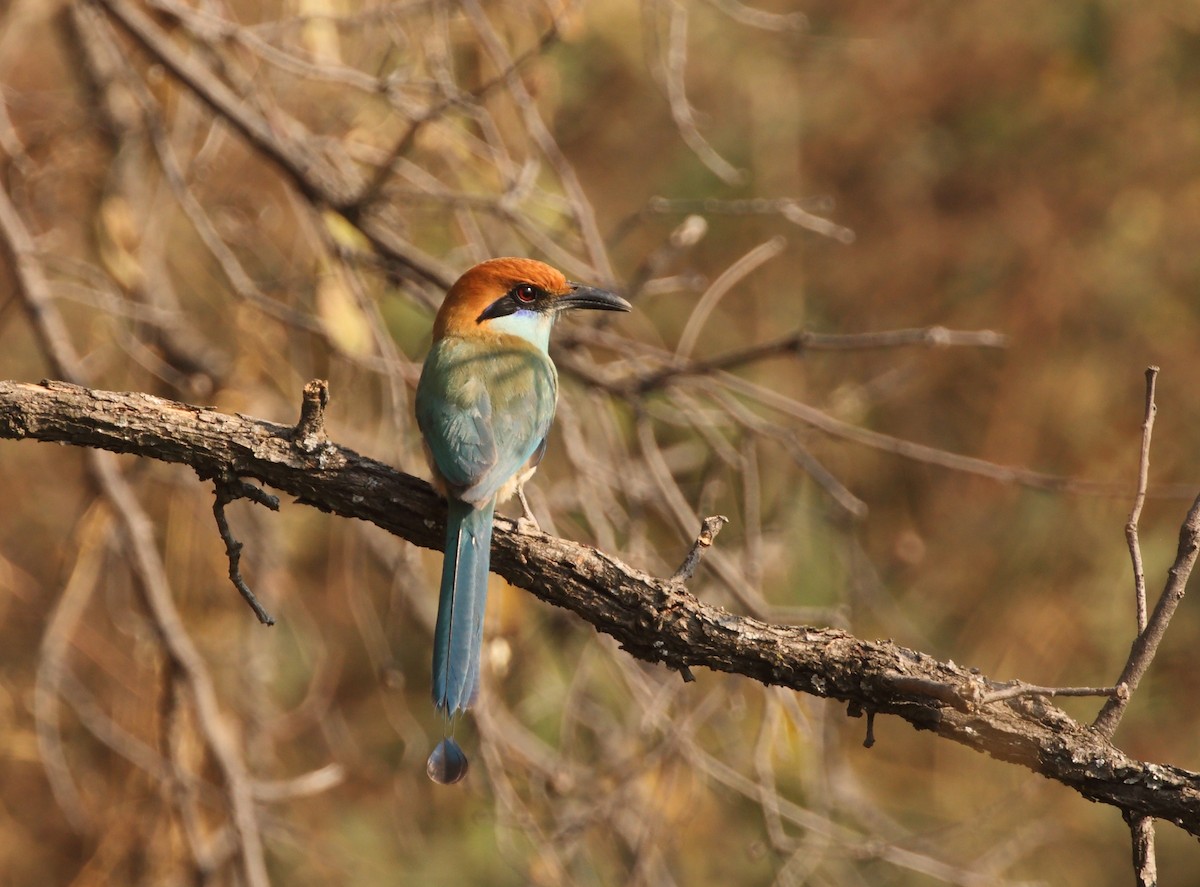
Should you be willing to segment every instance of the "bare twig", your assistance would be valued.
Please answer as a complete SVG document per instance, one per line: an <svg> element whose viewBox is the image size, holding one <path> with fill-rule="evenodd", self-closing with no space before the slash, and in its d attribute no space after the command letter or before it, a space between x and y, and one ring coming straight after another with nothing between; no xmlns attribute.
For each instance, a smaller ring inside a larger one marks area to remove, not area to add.
<svg viewBox="0 0 1200 887"><path fill-rule="evenodd" d="M243 544L234 537L225 514L225 505L239 498L249 498L274 510L278 511L278 499L267 495L258 488L231 477L215 479L215 496L213 512L220 536L225 544L229 568L229 578L261 623L268 626L275 625L275 620L262 605L244 580L240 570L240 558Z"/></svg>
<svg viewBox="0 0 1200 887"><path fill-rule="evenodd" d="M329 443L324 424L324 410L328 403L329 397L328 381L323 380L312 380L304 386L299 420L293 432L293 440L298 449L310 454Z"/></svg>
<svg viewBox="0 0 1200 887"><path fill-rule="evenodd" d="M834 839L844 846L856 847L858 853L868 853L897 867L910 870L937 880L966 887L998 887L995 877L959 870L927 855L871 837L861 837L857 831L815 810L807 809L786 798L778 798L779 815L804 831L813 833L827 839ZM761 797L762 789L758 783L736 770L724 761L693 744L681 746L681 751L692 766L712 779L737 793L756 800Z"/></svg>
<svg viewBox="0 0 1200 887"><path fill-rule="evenodd" d="M1147 607L1144 569L1138 535L1138 524L1146 496L1148 482L1150 445L1154 422L1157 409L1155 402L1155 385L1159 367L1151 366L1145 370L1146 382L1145 413L1142 429L1142 436L1136 492L1133 506L1125 530L1131 557L1134 577L1137 633L1145 632L1147 621Z"/></svg>
<svg viewBox="0 0 1200 887"><path fill-rule="evenodd" d="M708 223L701 215L689 215L672 230L665 241L658 247L649 253L629 277L624 293L625 297L632 301L642 294L648 281L664 273L674 260L700 242L707 235Z"/></svg>
<svg viewBox="0 0 1200 887"><path fill-rule="evenodd" d="M1117 685L1125 690L1109 699L1092 725L1092 729L1105 738L1112 736L1127 706L1128 702L1154 657L1171 619L1186 590L1186 586L1200 550L1200 495L1194 501L1180 530L1176 559L1169 571L1167 582L1145 629L1135 638L1126 664Z"/></svg>
<svg viewBox="0 0 1200 887"><path fill-rule="evenodd" d="M650 198L640 213L645 214L661 214L680 213L710 215L731 215L735 216L781 214L789 207L798 207L807 211L830 211L833 207L832 200L826 197L761 197L734 199L712 197L696 198L672 198L656 196Z"/></svg>
<svg viewBox="0 0 1200 887"><path fill-rule="evenodd" d="M1116 697L1121 691L1121 687L1048 687L1033 685L1020 681L1011 681L1007 686L984 693L978 700L978 704L985 705L1014 698L1039 696L1050 697L1088 697L1095 696Z"/></svg>
<svg viewBox="0 0 1200 887"><path fill-rule="evenodd" d="M765 359L782 355L801 355L807 352L828 351L857 351L915 346L936 348L961 347L1004 348L1008 337L990 330L952 330L936 326L919 329L904 329L852 334L826 334L800 330L785 335L704 359L674 360L663 367L622 380L617 384L637 393L652 391L681 376L707 375L719 370L732 370Z"/></svg>
<svg viewBox="0 0 1200 887"><path fill-rule="evenodd" d="M643 416L637 423L637 432L647 471L660 494L663 508L674 518L681 531L690 533L686 528L695 526L696 522L702 520L695 512L680 489L655 437L651 421ZM718 549L709 554L708 565L730 593L750 612L759 616L765 616L768 608L758 589L746 588L740 573L730 559L722 556Z"/></svg>
<svg viewBox="0 0 1200 887"><path fill-rule="evenodd" d="M669 581L684 583L691 579L705 552L711 547L720 531L729 519L723 515L708 516L703 520L701 529L687 555L679 567L672 575Z"/></svg>
<svg viewBox="0 0 1200 887"><path fill-rule="evenodd" d="M1155 849L1155 837L1153 817L1137 815L1127 813L1124 817L1129 825L1131 833L1132 853L1136 887L1157 887L1158 882Z"/></svg>
<svg viewBox="0 0 1200 887"><path fill-rule="evenodd" d="M713 5L735 21L747 26L769 31L803 33L809 29L809 18L801 12L775 13L755 8L742 3L737 0L710 0Z"/></svg>
<svg viewBox="0 0 1200 887"><path fill-rule="evenodd" d="M319 768L286 780L266 781L256 781L253 786L254 797L261 802L285 802L299 798L310 797L328 790L342 783L346 775L344 766L337 763L331 763Z"/></svg>
<svg viewBox="0 0 1200 887"><path fill-rule="evenodd" d="M800 442L798 434L794 430L779 427L763 419L736 398L719 389L715 389L709 394L745 427L759 434L778 441L792 459L829 497L845 516L851 520L860 521L866 518L868 511L866 503L850 492L832 472L828 469Z"/></svg>
<svg viewBox="0 0 1200 887"><path fill-rule="evenodd" d="M613 239L617 240L627 234L637 222L651 215L683 212L702 215L778 215L793 224L845 244L852 244L856 238L855 231L816 213L830 211L833 202L827 198L764 198L725 199L715 198L688 199L684 198L667 198L659 196L650 199L643 209L627 218L618 228Z"/></svg>
<svg viewBox="0 0 1200 887"><path fill-rule="evenodd" d="M988 478L997 482L1047 491L1100 496L1120 496L1128 494L1128 484L1085 480L995 463L980 458L962 455L876 431L841 420L817 408L722 369L712 369L702 377L675 373L673 384L706 384L709 377L727 391L794 418L833 437L847 440L904 458L964 473ZM643 374L634 374L626 379L603 377L574 360L567 354L558 359L560 369L564 367L595 387L618 394L625 393L630 382L639 383L643 378ZM573 333L578 340L616 348L622 348L622 341L602 331L592 329ZM1195 488L1183 485L1164 485L1150 490L1147 494L1165 498L1192 498ZM635 355L640 358L649 354L669 365L673 361L668 353L639 343ZM999 344L991 331L963 332L963 335L981 337L980 345ZM913 339L921 339L921 330L911 333Z"/></svg>
<svg viewBox="0 0 1200 887"><path fill-rule="evenodd" d="M677 360L688 359L707 320L722 298L735 286L759 267L782 253L787 243L782 237L774 237L752 249L731 265L717 278L698 301L680 336L675 355Z"/></svg>

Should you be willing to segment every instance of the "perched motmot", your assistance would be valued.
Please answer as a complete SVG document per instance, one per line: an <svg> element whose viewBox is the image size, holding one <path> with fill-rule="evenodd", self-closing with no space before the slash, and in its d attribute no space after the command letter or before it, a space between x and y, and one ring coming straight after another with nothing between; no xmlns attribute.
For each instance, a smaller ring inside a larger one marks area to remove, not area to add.
<svg viewBox="0 0 1200 887"><path fill-rule="evenodd" d="M511 496L531 476L541 458L557 404L557 372L548 354L549 336L558 313L575 308L628 311L631 305L613 293L568 281L560 272L536 260L498 257L470 268L450 289L434 321L432 347L426 359L416 392L416 414L435 484L446 496L448 505L446 543L433 652L433 701L449 721L473 703L479 686L482 633L489 569L493 516L496 505ZM426 770L434 781L457 783L466 773L467 759L453 738L447 734L432 753Z"/></svg>

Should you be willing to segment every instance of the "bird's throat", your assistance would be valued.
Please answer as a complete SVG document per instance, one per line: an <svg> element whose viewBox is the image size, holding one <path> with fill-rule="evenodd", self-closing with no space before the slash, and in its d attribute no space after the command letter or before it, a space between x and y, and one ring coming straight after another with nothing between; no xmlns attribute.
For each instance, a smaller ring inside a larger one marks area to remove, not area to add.
<svg viewBox="0 0 1200 887"><path fill-rule="evenodd" d="M543 352L547 352L554 317L552 313L521 310L509 315L485 321L486 328L490 332L515 336L528 341Z"/></svg>

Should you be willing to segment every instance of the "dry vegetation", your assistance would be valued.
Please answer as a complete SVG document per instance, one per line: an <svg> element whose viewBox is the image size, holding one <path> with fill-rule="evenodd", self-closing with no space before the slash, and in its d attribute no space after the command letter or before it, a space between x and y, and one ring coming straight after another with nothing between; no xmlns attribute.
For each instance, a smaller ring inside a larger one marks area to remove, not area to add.
<svg viewBox="0 0 1200 887"><path fill-rule="evenodd" d="M0 380L59 378L293 424L307 380L329 379L325 429L335 442L423 477L410 401L436 301L455 273L487 255L537 255L578 279L620 287L636 305L633 315L570 321L555 353L564 381L555 433L529 497L544 529L664 578L676 570L706 514L731 518L688 586L699 600L768 622L833 626L978 668L990 678L1054 686L1114 684L1135 636L1133 584L1123 532L1137 479L1146 365L1162 367L1141 543L1153 605L1200 477L1195 375L1200 312L1200 15L1184 2L826 3L748 7L737 1L558 4L399 0L11 0L0 19ZM428 700L428 660L440 557L386 532L284 499L278 514L242 500L227 507L246 578L278 623L265 629L236 595L212 511L212 487L182 465L6 440L0 447L0 882L15 884L396 884L1128 884L1130 834L1117 809L888 716L875 719L873 748L843 704L696 667L694 682L634 658L575 616L494 579L483 701L459 737L480 750L467 784L448 790L426 780L423 760L441 728ZM1186 599L1113 741L1132 757L1197 770L1196 603ZM1197 884L1195 830L1159 826L1157 867L1163 884ZM1088 698L1055 702L1086 724L1101 705Z"/></svg>

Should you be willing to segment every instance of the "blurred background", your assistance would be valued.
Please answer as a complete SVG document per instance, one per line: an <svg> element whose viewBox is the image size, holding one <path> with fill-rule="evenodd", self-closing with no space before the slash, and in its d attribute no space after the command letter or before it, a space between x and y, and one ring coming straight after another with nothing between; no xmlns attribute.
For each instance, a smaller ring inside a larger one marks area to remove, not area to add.
<svg viewBox="0 0 1200 887"><path fill-rule="evenodd" d="M1001 679L1060 686L1113 684L1134 636L1132 578L1123 532L1136 476L1146 365L1161 366L1149 498L1140 525L1149 589L1157 596L1200 473L1196 386L1200 304L1200 7L1180 0L962 3L613 0L584 4L352 0L12 0L0 8L0 172L91 386L148 392L284 423L294 422L306 380L330 380L329 434L340 444L425 477L410 401L443 283L488 255L535 255L580 280L619 287L636 303L631 316L572 319L559 331L560 411L546 461L528 492L544 528L669 576L708 513L732 519L690 587L700 598L764 619L841 625L862 638L885 637ZM228 508L247 579L279 624L262 628L230 586L209 487L184 468L119 459L153 523L173 602L213 684L224 730L248 770L269 872L276 883L307 884L1128 884L1129 832L1118 814L1028 772L881 718L872 750L842 706L699 670L696 683L632 660L578 619L493 578L481 706L458 730L476 765L455 789L430 784L423 763L441 728L428 700L430 641L441 555L286 501L278 515L241 501ZM0 883L9 884L244 884L224 778L196 713L195 688L172 668L140 595L113 505L97 493L82 452L9 440L0 452ZM1187 599L1114 741L1133 756L1197 770L1200 619ZM0 378L32 381L54 374L8 266L0 287ZM963 470L897 454L895 440L1099 486L1047 493L1031 473L1003 481L978 462ZM1161 883L1198 884L1195 841L1166 824L1158 829ZM947 347L885 347L865 333L933 327L1002 333ZM224 83L240 112L263 123L255 145L196 95L206 82ZM310 185L322 169L356 196L339 216ZM157 56L128 38L121 16L162 36ZM263 146L298 145L312 164L291 169ZM792 349L779 339L799 331L849 337ZM1073 699L1063 707L1089 721L1099 702ZM164 55L192 66L184 83Z"/></svg>

